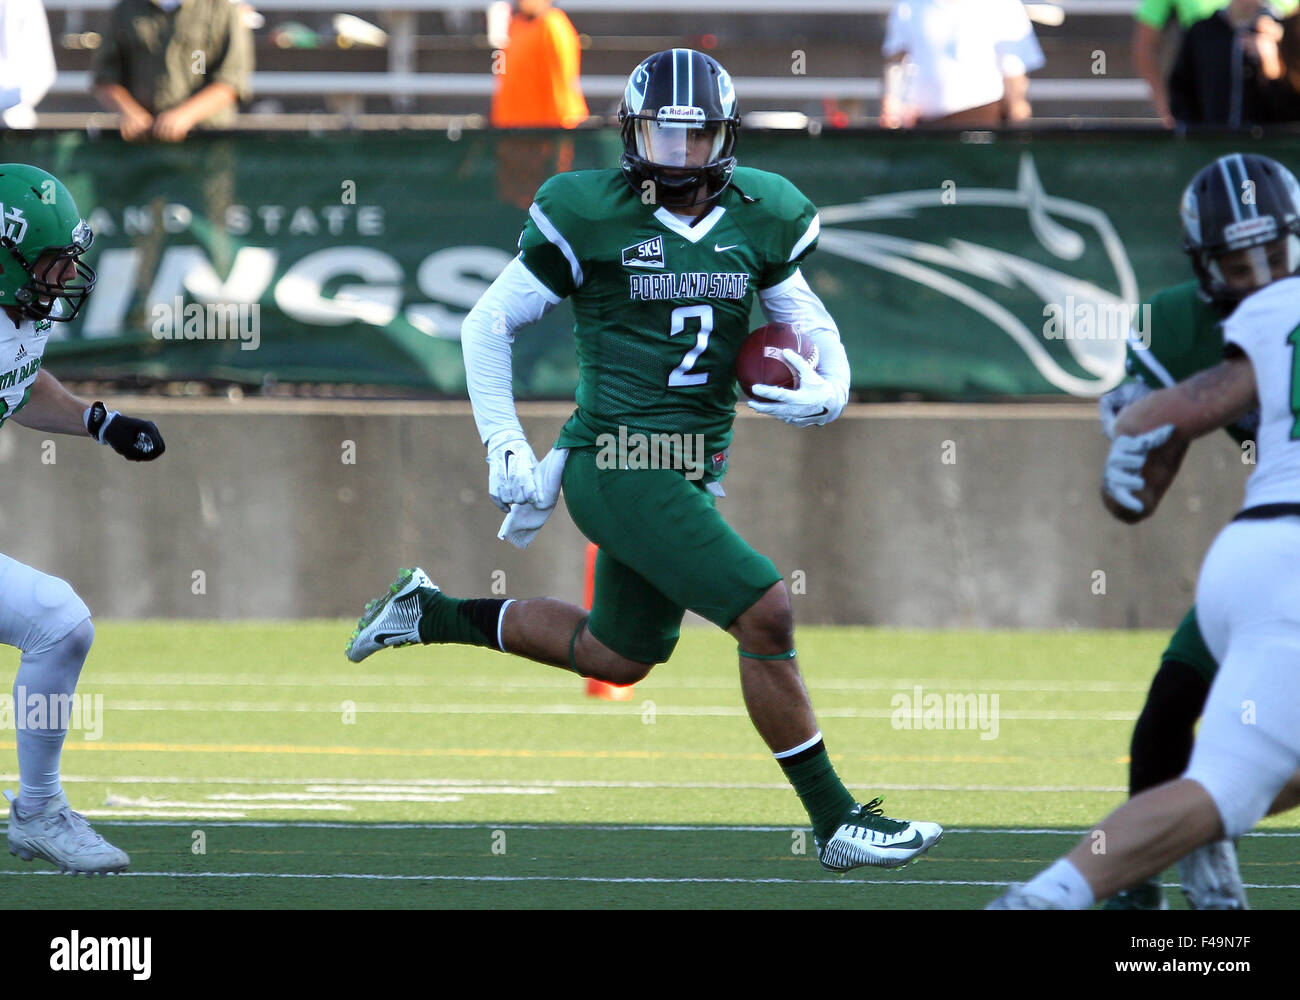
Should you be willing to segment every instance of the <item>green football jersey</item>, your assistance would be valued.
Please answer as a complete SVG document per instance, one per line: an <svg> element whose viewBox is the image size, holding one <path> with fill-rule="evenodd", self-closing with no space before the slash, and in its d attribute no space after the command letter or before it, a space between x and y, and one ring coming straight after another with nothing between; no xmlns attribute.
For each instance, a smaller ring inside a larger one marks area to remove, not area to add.
<svg viewBox="0 0 1300 1000"><path fill-rule="evenodd" d="M1224 357L1223 321L1226 317L1200 296L1198 282L1194 279L1159 291L1149 302L1149 314L1142 317L1142 332L1147 347L1136 346L1131 338L1127 348L1126 371L1155 390L1171 386L1218 364ZM1257 419L1248 418L1225 429L1239 443L1254 436Z"/></svg>
<svg viewBox="0 0 1300 1000"><path fill-rule="evenodd" d="M737 397L734 366L739 347L747 335L755 293L788 279L817 244L818 222L815 207L790 182L772 173L744 167L735 169L732 182L705 217L692 224L663 207L642 202L617 169L571 172L552 177L539 189L520 240L521 261L555 299L573 299L578 370L577 410L562 430L557 444L562 447L600 446L617 435L701 435L706 479L719 479L724 474Z"/></svg>

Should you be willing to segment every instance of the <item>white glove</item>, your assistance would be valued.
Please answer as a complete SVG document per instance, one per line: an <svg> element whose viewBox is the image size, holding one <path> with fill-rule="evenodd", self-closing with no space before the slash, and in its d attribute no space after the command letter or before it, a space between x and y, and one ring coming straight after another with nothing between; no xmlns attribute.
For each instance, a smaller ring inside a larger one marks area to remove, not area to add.
<svg viewBox="0 0 1300 1000"><path fill-rule="evenodd" d="M1145 488L1146 484L1141 473L1149 453L1167 442L1175 432L1174 424L1167 424L1143 434L1136 436L1121 435L1114 440L1107 459L1104 474L1104 492L1119 505L1136 513L1143 513L1145 509L1143 504L1132 492Z"/></svg>
<svg viewBox="0 0 1300 1000"><path fill-rule="evenodd" d="M569 449L554 448L538 463L536 475L540 496L540 504L513 504L498 533L498 538L505 540L521 549L526 548L554 511L561 493L563 473Z"/></svg>
<svg viewBox="0 0 1300 1000"><path fill-rule="evenodd" d="M1120 413L1125 407L1150 394L1154 391L1142 381L1135 379L1123 383L1099 397L1099 412L1103 431L1109 439L1114 440L1114 425Z"/></svg>
<svg viewBox="0 0 1300 1000"><path fill-rule="evenodd" d="M773 416L791 425L801 427L827 424L838 417L847 403L847 393L840 387L824 378L796 351L786 348L783 352L785 358L797 371L799 378L799 388L794 390L756 383L752 388L752 393L772 402L750 400L748 405L757 412Z"/></svg>
<svg viewBox="0 0 1300 1000"><path fill-rule="evenodd" d="M533 451L525 439L518 436L503 436L500 441L489 446L487 461L490 467L489 478L489 494L494 503L504 512L509 512L511 503L541 503L536 474L537 464Z"/></svg>

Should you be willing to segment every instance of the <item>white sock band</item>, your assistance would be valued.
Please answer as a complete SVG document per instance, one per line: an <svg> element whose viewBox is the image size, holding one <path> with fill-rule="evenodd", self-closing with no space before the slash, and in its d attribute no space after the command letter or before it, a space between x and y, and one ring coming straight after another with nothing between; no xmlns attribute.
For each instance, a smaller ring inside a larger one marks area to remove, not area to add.
<svg viewBox="0 0 1300 1000"><path fill-rule="evenodd" d="M497 644L499 651L506 652L503 640L503 624L506 611L511 604L515 603L515 599L509 599L503 603L498 619L497 628Z"/></svg>
<svg viewBox="0 0 1300 1000"><path fill-rule="evenodd" d="M812 747L823 738L821 731L817 731L814 735L804 742L793 748L785 751L774 753L774 757L779 760L796 755Z"/></svg>

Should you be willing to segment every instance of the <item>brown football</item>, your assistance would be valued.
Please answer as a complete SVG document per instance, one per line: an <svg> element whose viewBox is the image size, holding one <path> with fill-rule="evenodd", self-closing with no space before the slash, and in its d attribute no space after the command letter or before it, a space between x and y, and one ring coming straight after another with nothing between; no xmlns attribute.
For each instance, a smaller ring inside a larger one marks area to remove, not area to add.
<svg viewBox="0 0 1300 1000"><path fill-rule="evenodd" d="M1151 516L1172 484L1190 444L1188 440L1176 438L1150 452L1143 466L1142 475L1146 485L1143 489L1134 491L1134 496L1143 503L1144 509L1141 513L1131 511L1119 504L1102 491L1103 503L1110 513L1125 523L1137 523Z"/></svg>
<svg viewBox="0 0 1300 1000"><path fill-rule="evenodd" d="M799 383L798 374L782 353L785 348L794 349L815 368L819 357L815 344L788 324L776 321L753 330L742 344L736 359L735 374L741 388L748 397L754 398L751 389L755 384L770 385L797 390Z"/></svg>

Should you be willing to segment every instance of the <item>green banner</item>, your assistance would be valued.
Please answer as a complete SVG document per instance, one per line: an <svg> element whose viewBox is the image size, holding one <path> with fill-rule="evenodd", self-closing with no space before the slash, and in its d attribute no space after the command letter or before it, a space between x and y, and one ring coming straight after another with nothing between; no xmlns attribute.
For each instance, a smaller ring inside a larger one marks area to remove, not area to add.
<svg viewBox="0 0 1300 1000"><path fill-rule="evenodd" d="M376 133L196 135L181 147L127 145L113 135L4 133L4 159L37 164L65 179L97 234L90 259L100 276L97 289L75 323L57 325L46 355L59 376L375 383L454 396L465 394L458 326L469 308L513 254L532 193L557 170L615 166L620 152L616 132L565 133ZM1162 134L1049 134L971 138L876 133L772 134L742 136L741 162L787 175L821 208L821 241L805 272L840 325L858 394L957 398L1049 394L1096 395L1121 378L1125 335L1141 319L1141 297L1192 273L1181 248L1177 209L1182 188L1198 168L1223 153L1247 148L1300 167L1300 137L1181 139ZM570 309L565 304L515 340L515 373L519 398L571 398L575 381Z"/></svg>

